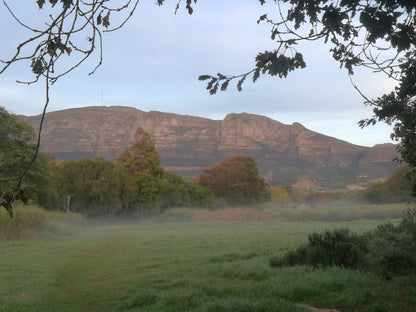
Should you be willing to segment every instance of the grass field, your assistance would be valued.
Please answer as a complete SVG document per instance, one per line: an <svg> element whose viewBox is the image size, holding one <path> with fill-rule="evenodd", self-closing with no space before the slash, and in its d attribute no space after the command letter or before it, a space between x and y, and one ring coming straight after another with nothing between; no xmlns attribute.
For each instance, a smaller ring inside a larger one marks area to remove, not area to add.
<svg viewBox="0 0 416 312"><path fill-rule="evenodd" d="M393 311L416 311L416 279L411 277L399 277L389 280L371 274L337 268L313 269L309 267L273 268L269 267L269 258L305 241L309 232L348 226L355 231L360 232L374 228L384 220L358 220L351 222L289 222L277 221L255 222L205 222L147 223L124 225L113 225L77 228L76 232L47 235L39 239L25 239L0 242L0 312L36 311L85 312L112 311L193 311L197 312L223 311L228 312L309 311L294 304L301 303L318 307L335 308L341 311L370 311L374 312Z"/></svg>

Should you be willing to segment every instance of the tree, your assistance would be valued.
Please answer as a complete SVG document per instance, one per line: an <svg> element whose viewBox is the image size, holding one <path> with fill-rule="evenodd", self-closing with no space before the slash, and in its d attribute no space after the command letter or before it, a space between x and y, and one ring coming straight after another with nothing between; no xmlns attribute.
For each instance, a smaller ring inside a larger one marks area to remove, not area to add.
<svg viewBox="0 0 416 312"><path fill-rule="evenodd" d="M160 167L160 158L152 141L149 134L142 128L138 127L135 132L133 144L127 147L122 154L117 157L117 162L127 170L130 174L135 175L147 173L153 176L161 176L162 170Z"/></svg>
<svg viewBox="0 0 416 312"><path fill-rule="evenodd" d="M53 183L52 181L51 164L54 161L49 157L40 153L35 159L36 151L32 143L34 134L33 128L28 124L20 120L15 116L10 114L2 107L0 107L0 205L3 206L11 217L13 216L12 203L16 200L21 200L25 202L30 199L43 206L51 209L57 203L56 199L56 195L52 187Z"/></svg>
<svg viewBox="0 0 416 312"><path fill-rule="evenodd" d="M91 158L84 158L86 159L66 161L57 167L56 184L63 205L66 205L69 197L70 205L70 209L90 217L108 216L116 213L126 208L131 201L133 201L135 194L133 187L134 183L127 173L113 163L103 158L89 159Z"/></svg>
<svg viewBox="0 0 416 312"><path fill-rule="evenodd" d="M214 207L216 203L216 199L213 193L209 189L198 184L192 181L188 181L184 178L172 172L165 171L160 183L162 185L159 199L162 209L185 206L188 207L206 207L210 208Z"/></svg>
<svg viewBox="0 0 416 312"><path fill-rule="evenodd" d="M116 159L118 165L126 170L127 173L133 178L135 187L135 199L133 203L138 209L138 215L142 218L144 213L144 209L149 210L156 207L159 197L161 186L160 179L163 174L163 170L160 166L160 158L149 135L143 128L139 127L136 130L134 137L134 142L123 151Z"/></svg>
<svg viewBox="0 0 416 312"><path fill-rule="evenodd" d="M256 162L251 157L243 155L237 155L223 161L218 165L209 169L205 169L201 175L196 179L197 183L211 190L217 197L225 200L230 205L255 205L268 200L270 196L263 179L259 176Z"/></svg>
<svg viewBox="0 0 416 312"><path fill-rule="evenodd" d="M412 189L409 183L408 175L412 173L409 166L404 164L398 167L389 178L382 182L375 183L367 189L362 192L362 195L365 200L373 204L386 203L393 203L408 202L412 200L411 193L412 195Z"/></svg>
<svg viewBox="0 0 416 312"><path fill-rule="evenodd" d="M22 183L22 188L24 196L41 207L48 210L54 210L59 209L59 198L55 184L54 169L57 163L56 159L52 156L41 153L39 153L30 169L27 173Z"/></svg>

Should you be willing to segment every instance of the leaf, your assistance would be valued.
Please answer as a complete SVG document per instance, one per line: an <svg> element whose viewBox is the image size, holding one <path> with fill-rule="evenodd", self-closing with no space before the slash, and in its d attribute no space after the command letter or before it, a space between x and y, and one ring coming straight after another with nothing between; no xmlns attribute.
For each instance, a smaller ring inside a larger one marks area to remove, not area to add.
<svg viewBox="0 0 416 312"><path fill-rule="evenodd" d="M227 78L226 76L220 73L217 74L217 75L220 80L223 80Z"/></svg>
<svg viewBox="0 0 416 312"><path fill-rule="evenodd" d="M104 27L108 28L110 25L110 20L109 22L110 15L110 11L108 11L106 15L102 20L102 23Z"/></svg>
<svg viewBox="0 0 416 312"><path fill-rule="evenodd" d="M213 77L209 75L200 75L198 78L198 80L202 81L207 80Z"/></svg>
<svg viewBox="0 0 416 312"><path fill-rule="evenodd" d="M218 79L217 78L213 78L213 76L210 82L209 82L206 89L208 90L212 89L213 85Z"/></svg>
<svg viewBox="0 0 416 312"><path fill-rule="evenodd" d="M259 67L258 66L254 72L253 77L253 83L255 83L258 79L260 76L260 72L261 68Z"/></svg>
<svg viewBox="0 0 416 312"><path fill-rule="evenodd" d="M192 16L193 10L190 4L187 4L186 7L187 11L188 9L188 13L190 16L191 14Z"/></svg>
<svg viewBox="0 0 416 312"><path fill-rule="evenodd" d="M45 0L37 0L36 2L38 5L39 9L42 9L44 4L45 4Z"/></svg>
<svg viewBox="0 0 416 312"><path fill-rule="evenodd" d="M211 88L210 93L212 95L216 94L218 89L219 84L218 82L216 83L215 84L213 88Z"/></svg>
<svg viewBox="0 0 416 312"><path fill-rule="evenodd" d="M61 0L63 4L63 7L66 9L70 8L71 5L73 5L73 0Z"/></svg>
<svg viewBox="0 0 416 312"><path fill-rule="evenodd" d="M277 34L278 36L279 32L277 29L275 29L272 31L271 38L273 40L275 40L276 36Z"/></svg>
<svg viewBox="0 0 416 312"><path fill-rule="evenodd" d="M44 72L45 68L43 62L43 58L41 57L36 58L32 59L32 65L31 63L32 71L32 72L36 74L36 75L40 75Z"/></svg>
<svg viewBox="0 0 416 312"><path fill-rule="evenodd" d="M52 7L54 7L58 1L59 0L49 0L49 2L50 2Z"/></svg>
<svg viewBox="0 0 416 312"><path fill-rule="evenodd" d="M265 15L260 16L257 22L258 25L259 23L267 18L267 14L263 14Z"/></svg>
<svg viewBox="0 0 416 312"><path fill-rule="evenodd" d="M242 77L238 82L237 87L238 91L240 91L241 93L242 89L242 85L244 82L247 76L246 75Z"/></svg>
<svg viewBox="0 0 416 312"><path fill-rule="evenodd" d="M101 12L97 17L97 24L100 25L101 25L102 21L102 19Z"/></svg>
<svg viewBox="0 0 416 312"><path fill-rule="evenodd" d="M222 82L221 89L221 91L225 91L228 87L229 83L230 80L226 80L223 84Z"/></svg>
<svg viewBox="0 0 416 312"><path fill-rule="evenodd" d="M49 41L47 45L47 51L50 56L52 56L56 55L57 46L54 41L50 40Z"/></svg>

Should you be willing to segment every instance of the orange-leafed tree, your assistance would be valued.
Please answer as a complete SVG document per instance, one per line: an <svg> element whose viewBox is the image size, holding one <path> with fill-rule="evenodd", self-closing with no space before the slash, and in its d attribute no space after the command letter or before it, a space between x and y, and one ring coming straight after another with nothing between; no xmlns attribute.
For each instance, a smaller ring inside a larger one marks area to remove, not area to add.
<svg viewBox="0 0 416 312"><path fill-rule="evenodd" d="M197 178L197 183L211 190L217 197L225 200L230 205L256 205L269 199L270 197L265 181L259 176L257 164L251 157L243 155L237 155L221 162L217 166L204 170L201 175Z"/></svg>

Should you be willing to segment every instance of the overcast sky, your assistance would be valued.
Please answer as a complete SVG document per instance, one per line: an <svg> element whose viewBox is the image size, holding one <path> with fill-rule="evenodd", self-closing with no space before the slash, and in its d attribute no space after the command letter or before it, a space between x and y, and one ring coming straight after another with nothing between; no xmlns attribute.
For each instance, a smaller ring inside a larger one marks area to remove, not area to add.
<svg viewBox="0 0 416 312"><path fill-rule="evenodd" d="M174 16L174 9L177 1L168 1L164 6L158 7L153 0L142 0L135 14L124 28L116 32L104 34L104 63L93 76L88 75L98 60L97 54L74 72L59 80L52 88L49 112L68 108L88 106L131 106L144 111L161 111L217 119L223 119L227 114L244 112L263 115L287 124L299 122L309 129L356 144L368 146L390 142L391 128L383 124L363 129L358 128L358 120L372 116L371 108L364 106L362 98L352 87L346 72L331 57L328 46L324 46L321 42L304 44L297 47L304 55L308 67L292 73L285 79L262 76L254 85L248 78L241 93L237 91L234 84L230 84L228 91L211 96L205 88L206 84L197 80L200 74L240 74L252 69L256 53L275 48L267 24L257 24L258 17L266 12L273 16L277 8L272 4L262 7L257 0L200 0L194 7L194 14L189 17L184 8ZM44 100L44 85L40 83L29 86L17 84L16 79L29 80L33 77L27 63L10 67L0 78L0 104L15 114L36 115L41 113ZM0 9L0 32L1 36L0 59L6 59L14 53L17 43L28 36L9 14L2 3ZM357 83L369 97L376 97L393 89L393 83L382 76L368 71L359 71L354 77ZM23 7L21 0L6 1L20 18L34 26L43 20L34 0L27 1Z"/></svg>

